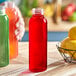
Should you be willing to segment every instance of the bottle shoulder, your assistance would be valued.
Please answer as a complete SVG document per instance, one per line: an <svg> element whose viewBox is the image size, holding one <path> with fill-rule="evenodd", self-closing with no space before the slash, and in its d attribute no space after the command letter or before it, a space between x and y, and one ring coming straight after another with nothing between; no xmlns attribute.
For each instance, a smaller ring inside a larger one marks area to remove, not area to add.
<svg viewBox="0 0 76 76"><path fill-rule="evenodd" d="M6 20L9 20L8 16L5 14L4 17Z"/></svg>
<svg viewBox="0 0 76 76"><path fill-rule="evenodd" d="M47 19L44 17L43 21L46 23L47 23Z"/></svg>
<svg viewBox="0 0 76 76"><path fill-rule="evenodd" d="M9 17L5 14L0 14L0 17Z"/></svg>
<svg viewBox="0 0 76 76"><path fill-rule="evenodd" d="M42 21L47 22L47 20L44 16L44 15L40 16L32 16L29 21L40 20L44 20Z"/></svg>
<svg viewBox="0 0 76 76"><path fill-rule="evenodd" d="M7 15L5 14L1 15L0 14L0 19L4 20L5 21L9 21L9 19Z"/></svg>

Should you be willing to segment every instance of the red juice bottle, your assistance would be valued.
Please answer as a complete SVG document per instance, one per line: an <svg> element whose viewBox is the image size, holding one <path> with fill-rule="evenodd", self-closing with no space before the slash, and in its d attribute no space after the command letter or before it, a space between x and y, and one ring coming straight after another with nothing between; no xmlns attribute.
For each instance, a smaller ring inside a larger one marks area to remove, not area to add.
<svg viewBox="0 0 76 76"><path fill-rule="evenodd" d="M43 9L37 8L36 10L35 8L32 10L33 14L33 15L29 21L29 70L33 72L39 72L43 71L47 69L47 21L44 16L43 13Z"/></svg>

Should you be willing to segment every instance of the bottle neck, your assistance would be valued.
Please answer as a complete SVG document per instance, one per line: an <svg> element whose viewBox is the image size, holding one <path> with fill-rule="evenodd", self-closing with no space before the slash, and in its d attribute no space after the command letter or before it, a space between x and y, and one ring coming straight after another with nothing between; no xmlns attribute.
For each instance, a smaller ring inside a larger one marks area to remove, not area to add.
<svg viewBox="0 0 76 76"><path fill-rule="evenodd" d="M33 15L43 15L44 14L43 9L39 8L33 8L32 11Z"/></svg>

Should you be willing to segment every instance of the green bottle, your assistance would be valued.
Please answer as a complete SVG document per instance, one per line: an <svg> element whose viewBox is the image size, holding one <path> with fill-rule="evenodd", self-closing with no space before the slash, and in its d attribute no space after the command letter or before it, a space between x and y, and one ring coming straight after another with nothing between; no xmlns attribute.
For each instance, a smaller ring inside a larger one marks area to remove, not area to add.
<svg viewBox="0 0 76 76"><path fill-rule="evenodd" d="M0 6L0 67L1 67L5 66L9 64L9 21L7 15L5 13L5 8L2 6Z"/></svg>

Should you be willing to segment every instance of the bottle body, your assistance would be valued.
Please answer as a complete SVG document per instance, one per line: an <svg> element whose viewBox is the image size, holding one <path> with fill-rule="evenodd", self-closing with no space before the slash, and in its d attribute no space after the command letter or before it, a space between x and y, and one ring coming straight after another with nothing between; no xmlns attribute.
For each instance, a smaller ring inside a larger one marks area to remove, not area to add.
<svg viewBox="0 0 76 76"><path fill-rule="evenodd" d="M34 14L30 20L29 23L29 67L30 71L35 72L40 72L46 70L47 66L47 22L43 15L39 14Z"/></svg>
<svg viewBox="0 0 76 76"><path fill-rule="evenodd" d="M5 66L9 64L9 21L7 15L4 14L0 14L0 67ZM1 11L1 10L0 10ZM0 13L1 13L1 12Z"/></svg>
<svg viewBox="0 0 76 76"><path fill-rule="evenodd" d="M18 22L18 17L16 12L15 11L17 10L13 9L15 8L9 7L7 8L6 9L6 14L8 15L9 21L9 37L10 51L10 59L16 58L18 55L18 41L15 34L15 31L17 27L16 26L17 20Z"/></svg>

